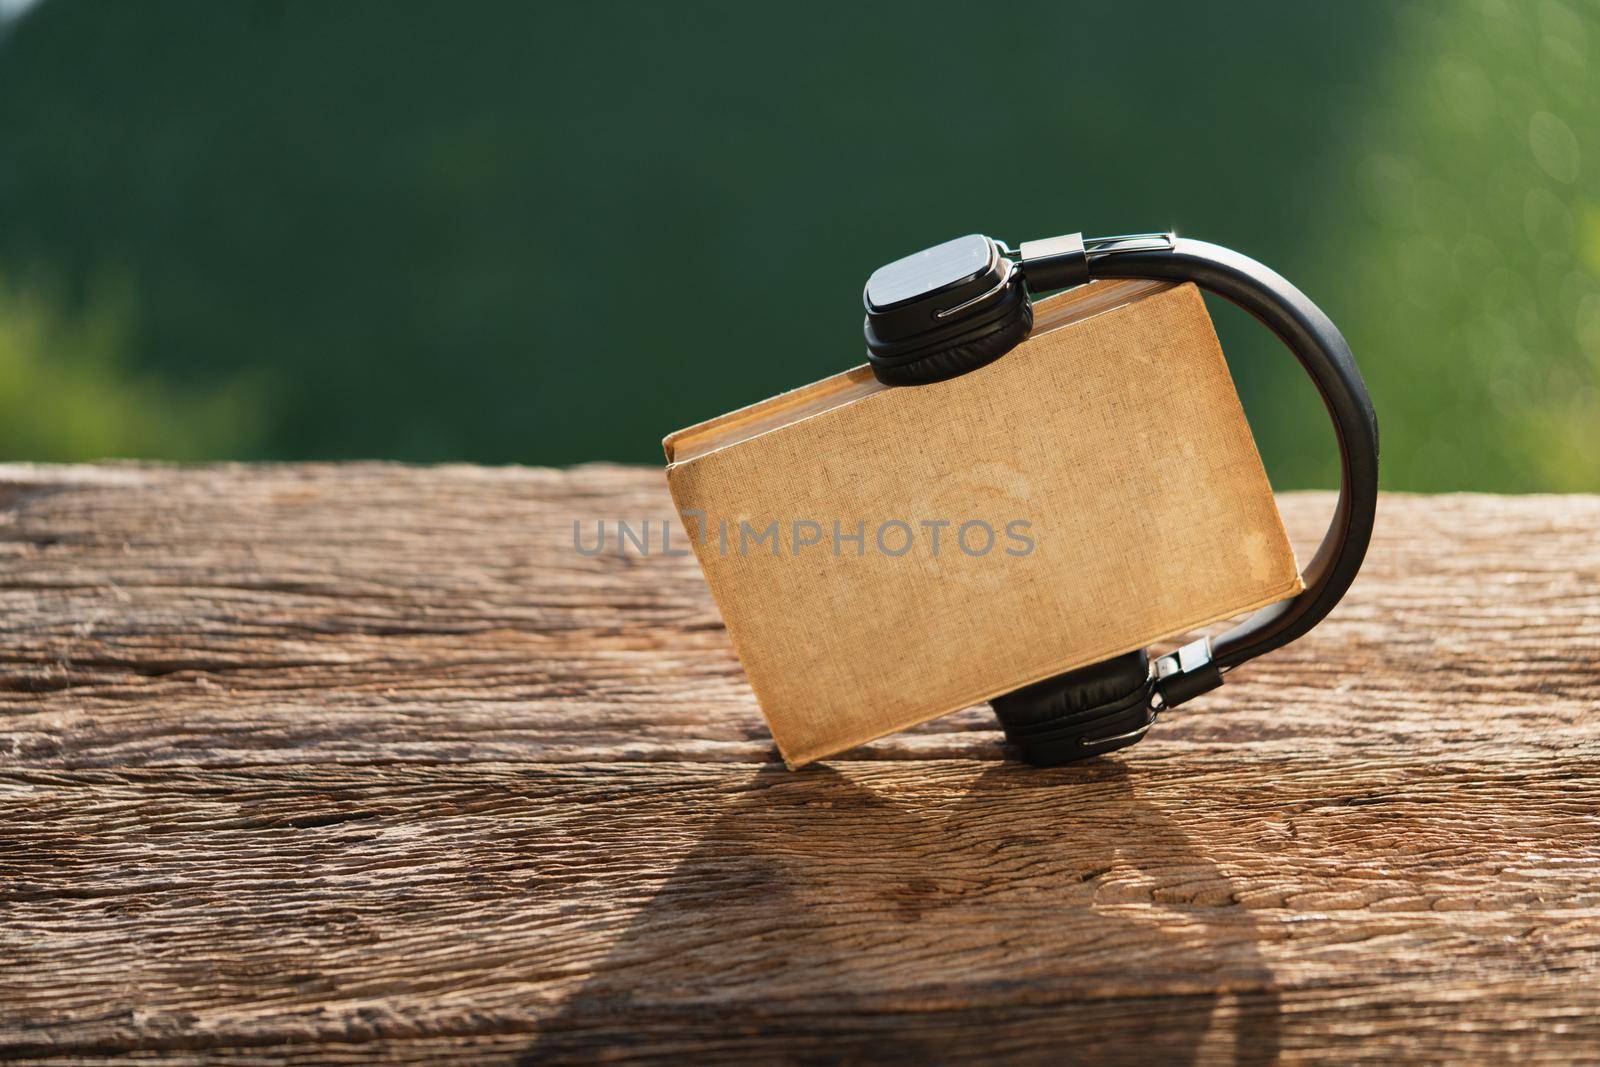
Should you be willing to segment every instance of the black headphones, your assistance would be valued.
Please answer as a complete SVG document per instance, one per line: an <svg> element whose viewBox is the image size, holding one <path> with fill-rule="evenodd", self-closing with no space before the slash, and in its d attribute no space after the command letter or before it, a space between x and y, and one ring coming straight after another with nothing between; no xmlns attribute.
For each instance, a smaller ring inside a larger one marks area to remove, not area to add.
<svg viewBox="0 0 1600 1067"><path fill-rule="evenodd" d="M997 360L1029 336L1033 321L1031 296L1100 279L1154 279L1192 283L1250 312L1286 344L1315 383L1336 428L1341 460L1341 488L1333 521L1303 575L1304 591L1292 599L1265 607L1215 639L1202 638L1151 663L1142 649L1025 687L990 701L1007 735L1034 765L1054 765L1109 752L1140 740L1162 711L1220 686L1226 671L1302 636L1327 615L1349 587L1361 565L1372 533L1378 486L1378 429L1372 403L1345 339L1327 316L1284 278L1254 260L1222 247L1162 233L1085 240L1080 233L1022 244L1017 251L981 234L958 238L881 267L867 281L865 332L873 374L885 384L911 386L951 379Z"/></svg>

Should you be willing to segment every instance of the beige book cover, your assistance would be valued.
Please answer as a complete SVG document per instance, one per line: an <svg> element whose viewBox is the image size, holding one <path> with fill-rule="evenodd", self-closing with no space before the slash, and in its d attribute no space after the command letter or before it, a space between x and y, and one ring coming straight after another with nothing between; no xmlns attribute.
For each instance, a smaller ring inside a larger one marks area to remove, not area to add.
<svg viewBox="0 0 1600 1067"><path fill-rule="evenodd" d="M668 484L735 647L786 763L794 767L1038 681L1294 595L1303 587L1267 479L1203 300L1193 284L1096 282L1039 304L1033 336L996 362L950 381L918 387L883 387L864 366L673 434L665 440Z"/></svg>

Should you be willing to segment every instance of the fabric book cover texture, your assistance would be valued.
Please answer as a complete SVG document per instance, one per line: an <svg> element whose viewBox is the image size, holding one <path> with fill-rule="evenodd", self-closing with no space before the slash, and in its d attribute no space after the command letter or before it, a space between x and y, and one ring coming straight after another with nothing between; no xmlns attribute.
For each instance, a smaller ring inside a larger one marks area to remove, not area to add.
<svg viewBox="0 0 1600 1067"><path fill-rule="evenodd" d="M784 759L794 767L1037 681L1290 597L1302 589L1296 563L1204 302L1193 284L1100 281L1039 304L1033 337L994 363L950 381L917 387L881 387L864 366L667 437L668 485L731 638Z"/></svg>

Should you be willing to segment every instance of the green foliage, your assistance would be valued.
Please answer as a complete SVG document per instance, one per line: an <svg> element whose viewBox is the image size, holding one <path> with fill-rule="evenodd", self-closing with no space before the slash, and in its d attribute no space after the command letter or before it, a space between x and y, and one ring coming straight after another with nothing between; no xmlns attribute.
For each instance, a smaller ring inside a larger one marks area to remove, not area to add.
<svg viewBox="0 0 1600 1067"><path fill-rule="evenodd" d="M1481 2L1403 8L1347 172L1361 195L1361 211L1348 221L1344 242L1331 250L1349 265L1325 280L1349 312L1343 319L1382 414L1385 479L1389 485L1417 489L1600 490L1600 106L1600 82L1592 62L1600 56L1600 4Z"/></svg>
<svg viewBox="0 0 1600 1067"><path fill-rule="evenodd" d="M132 320L125 288L101 293L75 315L68 315L45 292L0 285L0 455L43 461L73 461L132 456L199 459L228 454L249 446L263 418L258 398L239 386L202 391L177 388L152 377L130 373L123 364Z"/></svg>
<svg viewBox="0 0 1600 1067"><path fill-rule="evenodd" d="M17 459L95 455L516 461L656 460L666 431L860 362L860 283L875 264L939 239L976 230L1022 239L1076 228L1109 233L1166 226L1245 250L1296 280L1346 331L1379 402L1386 483L1393 488L1600 489L1600 121L1592 66L1600 54L1600 4L1543 2L1297 5L1248 0L1221 19L1213 5L921 5L828 12L735 3L586 5L282 0L152 0L138 5L46 0L0 42L0 261L13 281L0 313L0 450ZM1219 330L1275 485L1332 485L1332 444L1315 394L1289 359L1242 314L1218 307ZM113 301L95 279L124 280Z"/></svg>

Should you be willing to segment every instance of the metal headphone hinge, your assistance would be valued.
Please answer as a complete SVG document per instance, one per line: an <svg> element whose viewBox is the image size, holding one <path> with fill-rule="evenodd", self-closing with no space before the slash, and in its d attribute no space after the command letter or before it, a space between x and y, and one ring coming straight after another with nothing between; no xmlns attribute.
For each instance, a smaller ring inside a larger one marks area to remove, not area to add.
<svg viewBox="0 0 1600 1067"><path fill-rule="evenodd" d="M1093 260L1120 253L1173 250L1176 246L1175 234L1171 232L1153 232L1093 238L1084 241L1087 259Z"/></svg>
<svg viewBox="0 0 1600 1067"><path fill-rule="evenodd" d="M1089 281L1088 264L1084 240L1081 232L1046 239L1022 242L1019 249L1019 264L1030 291L1043 292L1077 286Z"/></svg>
<svg viewBox="0 0 1600 1067"><path fill-rule="evenodd" d="M1203 637L1157 659L1154 666L1155 687L1163 708L1170 708L1221 686L1223 682L1222 673L1213 660L1210 639Z"/></svg>
<svg viewBox="0 0 1600 1067"><path fill-rule="evenodd" d="M1090 265L1095 261L1123 253L1171 250L1175 248L1175 235L1169 232L1120 235L1085 239L1081 233L1023 242L1015 253L1002 243L996 242L1003 256L1016 258L1031 292L1044 292L1083 284L1090 280Z"/></svg>

